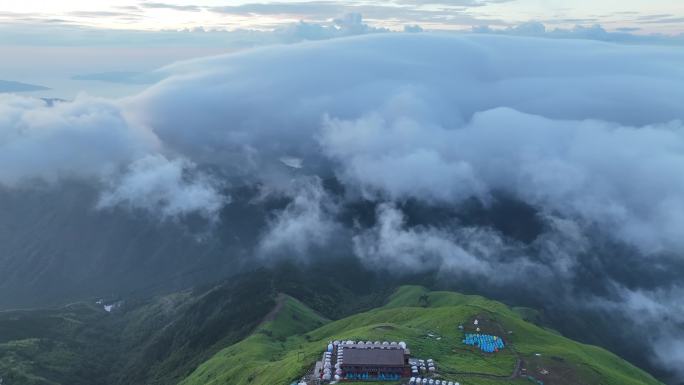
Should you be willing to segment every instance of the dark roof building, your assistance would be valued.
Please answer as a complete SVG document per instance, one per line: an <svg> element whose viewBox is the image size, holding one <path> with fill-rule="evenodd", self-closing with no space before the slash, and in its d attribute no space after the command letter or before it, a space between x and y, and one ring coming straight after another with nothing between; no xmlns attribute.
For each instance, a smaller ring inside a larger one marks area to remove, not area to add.
<svg viewBox="0 0 684 385"><path fill-rule="evenodd" d="M372 366L395 367L399 367L403 368L405 365L403 349L354 349L344 348L344 362L343 366Z"/></svg>
<svg viewBox="0 0 684 385"><path fill-rule="evenodd" d="M397 380L410 374L410 367L408 363L409 356L407 350L400 348L356 348L344 347L342 350L344 358L340 368L344 374L344 379L349 380Z"/></svg>

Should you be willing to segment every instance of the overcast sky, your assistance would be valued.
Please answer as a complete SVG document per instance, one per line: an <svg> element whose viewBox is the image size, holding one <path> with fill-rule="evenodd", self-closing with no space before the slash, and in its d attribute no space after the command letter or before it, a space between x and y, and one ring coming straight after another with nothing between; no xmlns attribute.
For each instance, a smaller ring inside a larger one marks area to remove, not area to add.
<svg viewBox="0 0 684 385"><path fill-rule="evenodd" d="M354 0L283 0L273 1L251 0L69 0L55 1L33 0L0 0L0 81L17 81L49 88L30 92L30 95L71 99L81 91L100 96L114 97L132 94L145 88L150 83L134 74L152 71L176 61L231 52L253 47L387 31L402 31L408 27L412 31L441 31L501 33L562 38L577 38L632 43L684 44L684 8L679 0Z"/></svg>
<svg viewBox="0 0 684 385"><path fill-rule="evenodd" d="M391 1L363 0L344 1L334 0L302 1L292 0L267 1L223 0L163 0L155 1L117 0L103 1L81 0L46 1L40 0L1 0L0 5L0 21L5 22L36 22L64 23L105 28L154 30L195 28L218 29L253 28L268 29L278 25L302 20L321 21L333 18L348 12L358 12L375 25L380 25L391 28L399 28L408 23L415 23L429 29L460 29L478 25L506 26L532 20L543 22L547 25L565 27L576 25L602 24L608 30L628 29L632 32L675 34L684 33L684 8L679 0L395 0Z"/></svg>

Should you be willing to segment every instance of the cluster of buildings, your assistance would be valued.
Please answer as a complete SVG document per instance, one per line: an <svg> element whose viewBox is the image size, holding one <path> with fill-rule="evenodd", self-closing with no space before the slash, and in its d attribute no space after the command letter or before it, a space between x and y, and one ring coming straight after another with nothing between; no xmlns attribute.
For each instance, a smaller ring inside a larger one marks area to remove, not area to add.
<svg viewBox="0 0 684 385"><path fill-rule="evenodd" d="M408 379L408 385L461 385L457 382L438 379L436 362L432 359L411 358L411 353L405 342L355 341L339 341L335 340L328 343L320 361L317 362L312 375L315 383L333 383L349 381L397 381L403 378ZM475 319L474 324L478 333L466 333L463 342L468 345L479 347L482 351L490 353L497 352L504 347L503 338L479 333L479 321ZM462 324L459 329L465 331ZM305 382L298 385L306 385Z"/></svg>
<svg viewBox="0 0 684 385"><path fill-rule="evenodd" d="M409 377L411 373L411 365L409 364L410 352L405 342L355 341L330 341L325 352L323 353L322 360L317 363L315 373L324 381L384 381L396 381L403 377Z"/></svg>
<svg viewBox="0 0 684 385"><path fill-rule="evenodd" d="M411 353L405 342L371 341L340 341L336 340L328 343L320 361L317 361L313 373L308 373L313 383L334 383L348 381L397 381L403 378L408 380L408 385L460 385L459 382L448 381L436 378L442 378L437 373L437 366L433 359L420 359L411 357ZM477 347L485 353L496 353L505 347L504 339L498 336L481 333L480 321L476 318L468 329L474 329L475 333L467 332L465 325L459 325L458 329L464 333L463 343L467 345ZM442 338L428 332L428 337L434 338L438 341ZM303 381L297 385L306 385L307 381Z"/></svg>

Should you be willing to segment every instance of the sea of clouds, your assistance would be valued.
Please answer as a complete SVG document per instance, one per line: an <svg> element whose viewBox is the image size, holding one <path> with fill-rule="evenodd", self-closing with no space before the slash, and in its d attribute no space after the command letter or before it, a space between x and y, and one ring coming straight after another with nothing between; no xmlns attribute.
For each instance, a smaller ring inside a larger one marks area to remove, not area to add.
<svg viewBox="0 0 684 385"><path fill-rule="evenodd" d="M222 207L231 204L230 185L235 180L254 182L266 193L289 197L288 206L273 213L254 253L266 258L286 248L301 258L342 236L367 266L392 272L435 270L448 277L476 278L497 287L513 287L535 276L536 295L578 307L596 307L624 315L634 325L660 325L643 338L656 349L653 363L684 373L680 364L684 359L684 283L681 278L684 247L684 50L679 46L627 45L585 40L564 40L482 34L460 35L426 34L384 34L261 48L235 54L181 62L159 70L166 78L137 95L113 101L85 96L49 107L39 100L0 94L0 184L9 189L41 181L58 185L62 179L83 179L98 184L101 194L96 210L122 208L132 213L143 210L170 221L197 214L210 222L218 221ZM464 202L475 199L487 208L502 194L533 206L545 230L531 242L516 241L489 227L448 223L409 224L401 206L408 201L455 210ZM377 202L373 226L345 225L337 217L345 202L363 200ZM592 268L603 290L601 295L577 288ZM332 194L321 182L333 175L344 188L344 194ZM624 253L600 248L607 242L623 247ZM650 277L642 282L631 278L635 273Z"/></svg>

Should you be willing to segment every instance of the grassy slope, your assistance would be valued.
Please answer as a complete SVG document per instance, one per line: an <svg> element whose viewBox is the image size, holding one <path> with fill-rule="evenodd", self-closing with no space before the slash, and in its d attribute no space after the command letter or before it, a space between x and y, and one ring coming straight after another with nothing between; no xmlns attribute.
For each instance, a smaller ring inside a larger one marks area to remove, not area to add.
<svg viewBox="0 0 684 385"><path fill-rule="evenodd" d="M0 312L0 377L5 385L161 385L174 384L186 377L200 364L225 347L244 339L262 322L263 318L275 304L270 287L248 282L217 286L207 291L194 293L189 291L158 297L138 303L127 303L108 314L101 306L79 303L60 308Z"/></svg>
<svg viewBox="0 0 684 385"><path fill-rule="evenodd" d="M0 377L5 385L174 385L189 375L201 364L221 350L250 336L274 307L277 293L288 293L328 316L337 318L382 304L390 291L367 274L351 275L359 267L340 261L328 261L322 266L313 266L306 270L287 262L272 269L259 269L233 277L218 284L150 298L139 296L111 299L121 300L122 305L110 314L94 304L95 299L63 307L28 310L0 311ZM330 284L327 279L334 272L353 278ZM292 322L297 329L290 332L282 330L278 335L302 333L298 322ZM342 302L350 305L338 306Z"/></svg>
<svg viewBox="0 0 684 385"><path fill-rule="evenodd" d="M176 383L187 376L194 368L224 347L229 346L247 337L274 305L270 288L253 282L243 282L233 284L221 285L202 293L185 294L181 293L163 297L127 313L111 326L121 326L124 343L120 345L122 356L129 356L122 367L117 370L113 379L109 383L125 385L162 385Z"/></svg>
<svg viewBox="0 0 684 385"><path fill-rule="evenodd" d="M429 292L422 287L406 286L399 289L385 306L316 327L323 319L300 303L290 297L280 313L248 338L221 351L204 363L180 384L185 385L249 384L256 385L289 384L311 367L328 341L333 339L406 340L414 356L436 359L444 378L459 381L465 385L524 384L526 380L491 379L466 375L460 372L477 372L505 376L510 375L518 359L510 349L495 355L486 355L466 349L460 343L462 334L456 326L484 313L506 329L514 332L508 337L522 357L538 361L553 357L573 369L577 379L588 385L619 385L660 384L654 378L603 349L578 343L524 321L517 312L500 303L477 296L469 296L448 292ZM535 353L541 354L541 358L536 358Z"/></svg>
<svg viewBox="0 0 684 385"><path fill-rule="evenodd" d="M318 327L328 321L295 299L285 296L282 308L273 319L262 324L255 333L246 339L221 351L201 366L187 379L180 383L187 384L204 384L251 383L260 384L284 382L285 378L295 378L307 368L313 362L311 358L311 345L300 334ZM294 335L298 337L288 337Z"/></svg>
<svg viewBox="0 0 684 385"><path fill-rule="evenodd" d="M7 384L44 385L70 382L75 373L89 374L101 370L102 361L85 362L80 358L88 352L87 338L81 332L87 324L95 323L107 315L102 309L85 304L73 304L57 310L36 310L0 312L0 375ZM92 330L103 341L107 341L109 337L99 327ZM101 355L104 361L110 355L106 350ZM92 379L91 384L101 384L101 379Z"/></svg>

